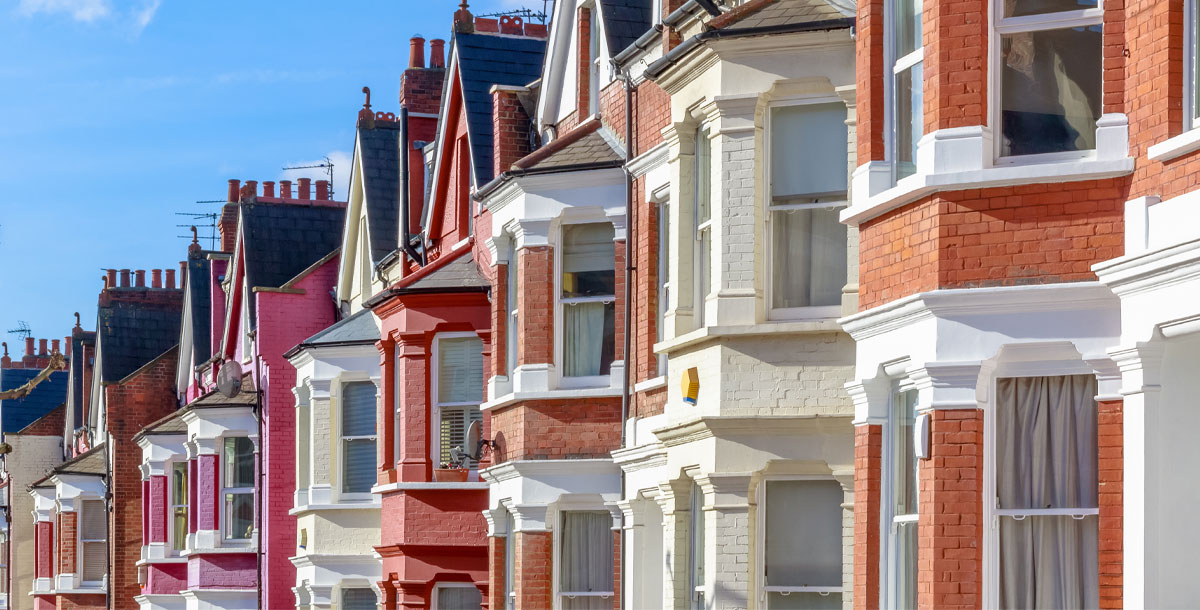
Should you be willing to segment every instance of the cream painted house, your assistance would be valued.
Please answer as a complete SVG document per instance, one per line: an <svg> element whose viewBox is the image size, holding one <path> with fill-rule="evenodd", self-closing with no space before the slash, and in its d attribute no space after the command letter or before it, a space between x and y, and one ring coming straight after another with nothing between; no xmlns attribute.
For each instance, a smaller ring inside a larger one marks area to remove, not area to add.
<svg viewBox="0 0 1200 610"><path fill-rule="evenodd" d="M854 373L854 343L835 321L857 307L857 233L837 221L849 198L849 178L855 141L853 9L821 0L782 0L774 3L733 3L714 16L691 2L665 20L683 33L683 42L646 69L646 76L670 93L671 123L665 131L666 171L651 173L647 189L659 206L664 276L659 286L661 334L654 351L666 358L661 378L641 383L635 390L665 384L668 398L661 414L629 421L627 447L612 454L624 472L625 558L627 607L704 608L850 608L853 539L853 404L842 388ZM684 380L699 382L689 403Z"/></svg>
<svg viewBox="0 0 1200 610"><path fill-rule="evenodd" d="M7 564L7 576L12 589L5 594L5 605L0 607L22 608L31 603L30 593L35 577L35 562L36 534L30 517L35 511L35 500L28 492L29 484L44 477L48 471L63 462L62 437L57 435L39 435L23 433L5 434L5 441L12 446L12 451L4 460L7 488L2 493L14 526L5 530L3 542L7 545L9 556L0 559Z"/></svg>

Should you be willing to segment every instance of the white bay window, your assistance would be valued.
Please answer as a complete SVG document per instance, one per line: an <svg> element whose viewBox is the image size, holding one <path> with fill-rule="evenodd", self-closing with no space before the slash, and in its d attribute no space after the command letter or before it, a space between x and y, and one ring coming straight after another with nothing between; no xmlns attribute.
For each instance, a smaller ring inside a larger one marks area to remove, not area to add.
<svg viewBox="0 0 1200 610"><path fill-rule="evenodd" d="M376 385L371 382L353 382L342 385L341 418L341 490L343 494L368 494L376 481Z"/></svg>
<svg viewBox="0 0 1200 610"><path fill-rule="evenodd" d="M690 538L689 542L690 550L690 580L689 589L691 601L690 607L694 610L702 610L706 609L705 596L706 590L705 581L705 530L706 524L703 493L698 484L692 484L691 501L689 516L690 524L689 530Z"/></svg>
<svg viewBox="0 0 1200 610"><path fill-rule="evenodd" d="M769 610L842 609L842 573L843 493L840 483L827 479L766 480L765 501L766 517L764 536L765 556L763 577L766 606Z"/></svg>
<svg viewBox="0 0 1200 610"><path fill-rule="evenodd" d="M607 512L571 511L562 513L558 591L561 610L612 610L614 597L613 568L613 546L612 515Z"/></svg>
<svg viewBox="0 0 1200 610"><path fill-rule="evenodd" d="M481 339L475 333L449 333L438 336L435 345L436 359L435 428L438 432L436 440L433 444L434 458L437 463L457 466L453 449L457 447L469 452L475 449L466 447L466 433L470 423L483 420L479 407L483 399L483 364ZM475 467L473 460L468 466Z"/></svg>
<svg viewBox="0 0 1200 610"><path fill-rule="evenodd" d="M563 322L562 373L565 378L595 378L609 375L615 352L615 288L616 284L614 230L610 223L565 224L562 229L562 267L560 300ZM608 385L605 379L596 382Z"/></svg>

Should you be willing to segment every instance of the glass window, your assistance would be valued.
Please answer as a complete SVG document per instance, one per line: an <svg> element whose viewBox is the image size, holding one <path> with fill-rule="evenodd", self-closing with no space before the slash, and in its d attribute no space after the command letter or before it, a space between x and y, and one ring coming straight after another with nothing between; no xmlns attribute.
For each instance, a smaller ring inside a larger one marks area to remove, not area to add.
<svg viewBox="0 0 1200 610"><path fill-rule="evenodd" d="M615 263L614 228L609 222L563 225L561 300L563 325L563 377L586 377L608 375L614 358L615 342L615 288L616 284Z"/></svg>
<svg viewBox="0 0 1200 610"><path fill-rule="evenodd" d="M505 543L504 562L505 610L515 610L516 601L514 581L515 565L515 547L516 543L515 522L511 513L505 510L506 529L507 537Z"/></svg>
<svg viewBox="0 0 1200 610"><path fill-rule="evenodd" d="M916 608L916 582L918 507L917 460L915 456L914 427L917 403L917 392L912 390L894 392L888 422L889 434L886 470L889 477L890 501L884 513L889 559L886 581L889 604L895 608Z"/></svg>
<svg viewBox="0 0 1200 610"><path fill-rule="evenodd" d="M1098 608L1098 468L1096 380L1090 375L1052 377L1003 378L996 380L995 439L996 505L999 569L998 598L1000 608Z"/></svg>
<svg viewBox="0 0 1200 610"><path fill-rule="evenodd" d="M836 307L840 305L842 290L846 282L847 248L847 227L839 222L839 210L847 204L847 146L846 107L839 103L773 107L770 116L770 152L771 190L770 213L772 252L771 294L772 308L778 310L817 306Z"/></svg>
<svg viewBox="0 0 1200 610"><path fill-rule="evenodd" d="M1102 109L1102 13L1094 0L1010 0L997 4L1000 15L996 27L1000 42L1000 156L1015 156L1091 150L1095 148L1096 124Z"/></svg>
<svg viewBox="0 0 1200 610"><path fill-rule="evenodd" d="M435 585L435 592L434 610L476 610L480 608L483 602L481 592L477 587L468 585Z"/></svg>
<svg viewBox="0 0 1200 610"><path fill-rule="evenodd" d="M1191 128L1200 127L1200 8L1195 0L1187 0L1185 4L1186 32L1186 43L1185 56L1187 60L1187 66L1185 79L1190 121L1186 127Z"/></svg>
<svg viewBox="0 0 1200 610"><path fill-rule="evenodd" d="M296 425L297 433L297 453L296 466L297 470L296 487L307 498L310 484L311 458L311 410L308 397L308 388L300 385L297 389L297 421ZM309 502L303 501L304 505Z"/></svg>
<svg viewBox="0 0 1200 610"><path fill-rule="evenodd" d="M657 206L658 218L658 250L657 267L658 281L656 321L656 342L662 342L665 337L665 314L669 307L669 298L671 286L670 279L670 252L669 248L670 224L670 213L669 202L666 201ZM665 375L667 370L667 354L657 354L657 375Z"/></svg>
<svg viewBox="0 0 1200 610"><path fill-rule="evenodd" d="M224 536L226 540L247 540L251 538L254 527L254 491L255 459L253 442L247 437L224 438L224 470L223 474L224 514Z"/></svg>
<svg viewBox="0 0 1200 610"><path fill-rule="evenodd" d="M341 591L341 610L376 610L377 606L377 596L372 588L348 588Z"/></svg>
<svg viewBox="0 0 1200 610"><path fill-rule="evenodd" d="M346 384L342 388L343 396L341 414L342 453L342 493L369 493L376 480L376 430L377 408L376 398L377 390L373 382L355 382Z"/></svg>
<svg viewBox="0 0 1200 610"><path fill-rule="evenodd" d="M599 7L594 5L590 8L588 25L589 31L589 115L595 115L598 111L599 99L601 84L600 76L602 67L600 50L601 38L598 15Z"/></svg>
<svg viewBox="0 0 1200 610"><path fill-rule="evenodd" d="M84 500L80 502L78 515L81 570L81 581L95 583L103 581L107 573L107 541L108 517L104 502L100 500Z"/></svg>
<svg viewBox="0 0 1200 610"><path fill-rule="evenodd" d="M188 529L188 462L176 462L172 464L171 485L171 504L170 508L171 518L171 543L173 551L182 551L186 549Z"/></svg>
<svg viewBox="0 0 1200 610"><path fill-rule="evenodd" d="M482 341L476 336L440 337L437 342L438 376L436 401L439 433L435 456L439 463L457 467L465 465L456 463L454 448L469 452L474 449L465 447L466 432L471 422L483 420L479 407L483 399L483 376ZM474 467L476 462L470 461L469 466Z"/></svg>
<svg viewBox="0 0 1200 610"><path fill-rule="evenodd" d="M708 128L699 128L695 134L694 235L693 270L694 274L693 283L694 288L693 307L697 328L706 326L705 301L711 290L712 245L711 240L712 229L711 214L711 142Z"/></svg>
<svg viewBox="0 0 1200 610"><path fill-rule="evenodd" d="M891 157L895 168L896 180L914 174L916 170L916 146L923 133L923 77L922 0L893 0L889 5L892 25L890 49L892 65L892 88L891 119L893 124Z"/></svg>
<svg viewBox="0 0 1200 610"><path fill-rule="evenodd" d="M562 610L610 610L613 606L613 519L609 512L591 512L573 511L563 513L560 549L559 580L558 592Z"/></svg>
<svg viewBox="0 0 1200 610"><path fill-rule="evenodd" d="M842 607L842 576L843 492L839 483L831 480L774 480L766 482L765 590L769 610L807 608L838 609Z"/></svg>
<svg viewBox="0 0 1200 610"><path fill-rule="evenodd" d="M506 302L507 308L506 325L506 354L507 374L510 380L514 376L518 355L518 304L519 300L518 283L519 266L518 261L518 253L514 245L510 246L506 277L507 281L506 290Z"/></svg>
<svg viewBox="0 0 1200 610"><path fill-rule="evenodd" d="M0 594L8 594L8 564L9 542L6 533L0 531Z"/></svg>
<svg viewBox="0 0 1200 610"><path fill-rule="evenodd" d="M702 610L706 609L705 600L705 518L703 493L699 485L693 484L691 492L691 500L689 516L690 522L690 577L691 609L696 610Z"/></svg>

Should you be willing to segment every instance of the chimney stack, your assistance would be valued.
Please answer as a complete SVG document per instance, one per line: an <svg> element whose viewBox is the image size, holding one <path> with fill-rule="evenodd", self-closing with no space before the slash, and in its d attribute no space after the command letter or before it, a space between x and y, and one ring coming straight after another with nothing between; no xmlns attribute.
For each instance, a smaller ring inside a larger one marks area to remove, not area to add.
<svg viewBox="0 0 1200 610"><path fill-rule="evenodd" d="M445 69L445 64L444 49L445 41L442 39L434 39L430 41L430 46L429 67L434 68Z"/></svg>
<svg viewBox="0 0 1200 610"><path fill-rule="evenodd" d="M187 265L186 261L181 261L179 264L180 269L179 274L179 286L182 290L184 279L187 275Z"/></svg>
<svg viewBox="0 0 1200 610"><path fill-rule="evenodd" d="M71 352L72 342L71 337L65 337L63 345L64 349L63 355L70 358Z"/></svg>
<svg viewBox="0 0 1200 610"><path fill-rule="evenodd" d="M117 285L117 269L107 269L106 288L115 288Z"/></svg>
<svg viewBox="0 0 1200 610"><path fill-rule="evenodd" d="M145 281L145 270L135 270L135 287L143 288L146 286Z"/></svg>
<svg viewBox="0 0 1200 610"><path fill-rule="evenodd" d="M47 346L48 340L43 338L39 340L39 350L38 355L44 355L48 353Z"/></svg>
<svg viewBox="0 0 1200 610"><path fill-rule="evenodd" d="M329 199L328 193L329 191L329 182L326 180L318 180L316 183L316 199L318 200L325 201Z"/></svg>
<svg viewBox="0 0 1200 610"><path fill-rule="evenodd" d="M263 197L268 198L275 198L275 181L263 181Z"/></svg>
<svg viewBox="0 0 1200 610"><path fill-rule="evenodd" d="M453 31L457 33L465 33L467 34L474 33L475 27L474 16L469 10L467 1L463 0L460 5L460 9L455 12L453 19Z"/></svg>
<svg viewBox="0 0 1200 610"><path fill-rule="evenodd" d="M25 356L28 357L34 356L35 339L31 337L27 337L25 340L26 344L25 351Z"/></svg>
<svg viewBox="0 0 1200 610"><path fill-rule="evenodd" d="M165 288L173 290L175 287L176 271L173 269L165 269Z"/></svg>
<svg viewBox="0 0 1200 610"><path fill-rule="evenodd" d="M120 287L125 288L130 287L130 275L131 273L129 269L121 269L120 272Z"/></svg>
<svg viewBox="0 0 1200 610"><path fill-rule="evenodd" d="M288 180L281 180L279 184L280 184L280 198L285 199L290 199L292 196L292 181Z"/></svg>
<svg viewBox="0 0 1200 610"><path fill-rule="evenodd" d="M151 288L162 288L162 269L153 269L151 272L152 281L151 279Z"/></svg>
<svg viewBox="0 0 1200 610"><path fill-rule="evenodd" d="M299 199L304 200L309 200L311 195L311 190L310 186L311 182L311 178L299 178Z"/></svg>
<svg viewBox="0 0 1200 610"><path fill-rule="evenodd" d="M258 186L258 182L254 180L246 180L246 186L249 193L254 196L257 197L258 192L257 188Z"/></svg>
<svg viewBox="0 0 1200 610"><path fill-rule="evenodd" d="M228 189L227 202L231 203L235 203L239 201L240 189L240 181L235 179L230 179L228 182Z"/></svg>
<svg viewBox="0 0 1200 610"><path fill-rule="evenodd" d="M419 35L415 35L410 40L410 53L409 68L425 68L425 39Z"/></svg>

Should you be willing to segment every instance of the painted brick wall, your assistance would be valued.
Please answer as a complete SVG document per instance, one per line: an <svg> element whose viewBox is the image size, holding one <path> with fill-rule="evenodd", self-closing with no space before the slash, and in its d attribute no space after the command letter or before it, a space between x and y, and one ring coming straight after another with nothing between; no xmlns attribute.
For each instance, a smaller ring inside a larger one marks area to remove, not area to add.
<svg viewBox="0 0 1200 610"><path fill-rule="evenodd" d="M29 436L30 426L21 434L6 434L4 439L12 445L14 451L6 457L5 464L10 479L8 484L13 491L11 497L13 521L9 531L11 555L9 559L11 578L10 600L29 600L29 593L40 564L44 562L44 575L50 576L52 568L52 522L35 523L30 519L34 509L34 499L26 492L28 486L62 461L61 427L51 436ZM61 426L62 409L58 408L42 418L52 418L56 412ZM39 551L39 535L45 536L44 550ZM23 607L13 601L9 607Z"/></svg>
<svg viewBox="0 0 1200 610"><path fill-rule="evenodd" d="M188 587L187 564L175 563L168 564L147 564L147 584L143 589L143 593L152 594L177 594Z"/></svg>
<svg viewBox="0 0 1200 610"><path fill-rule="evenodd" d="M551 532L516 532L516 542L514 587L516 595L516 606L521 609L552 608L552 564L553 542Z"/></svg>
<svg viewBox="0 0 1200 610"><path fill-rule="evenodd" d="M863 424L855 427L855 480L853 586L854 609L876 608L880 592L880 575L879 570L881 501L882 425Z"/></svg>
<svg viewBox="0 0 1200 610"><path fill-rule="evenodd" d="M55 597L57 610L107 610L106 596L101 594L60 594ZM118 605L113 607L122 607Z"/></svg>
<svg viewBox="0 0 1200 610"><path fill-rule="evenodd" d="M227 553L218 555L206 554L188 556L187 575L189 588L224 589L256 589L257 571L257 559L254 553L236 554ZM293 539L287 541L294 545ZM286 584L294 584L294 580Z"/></svg>
<svg viewBox="0 0 1200 610"><path fill-rule="evenodd" d="M607 458L612 450L620 446L620 398L605 398L541 400L524 402L493 410L491 418L495 440L498 445L495 455L495 463L521 459Z"/></svg>
<svg viewBox="0 0 1200 610"><path fill-rule="evenodd" d="M383 500L382 521L385 532L382 538L387 544L433 545L447 547L475 547L481 559L485 556L487 527L482 512L487 505L487 490L437 490L411 490L401 493L388 495Z"/></svg>
<svg viewBox="0 0 1200 610"><path fill-rule="evenodd" d="M918 605L923 608L978 608L982 605L983 437L983 411L973 410L935 410L930 414L931 458L919 462L918 597Z"/></svg>
<svg viewBox="0 0 1200 610"><path fill-rule="evenodd" d="M1100 608L1119 609L1123 607L1123 401L1098 401L1098 419L1097 426L1099 458L1098 466L1099 534L1098 548L1099 560Z"/></svg>

